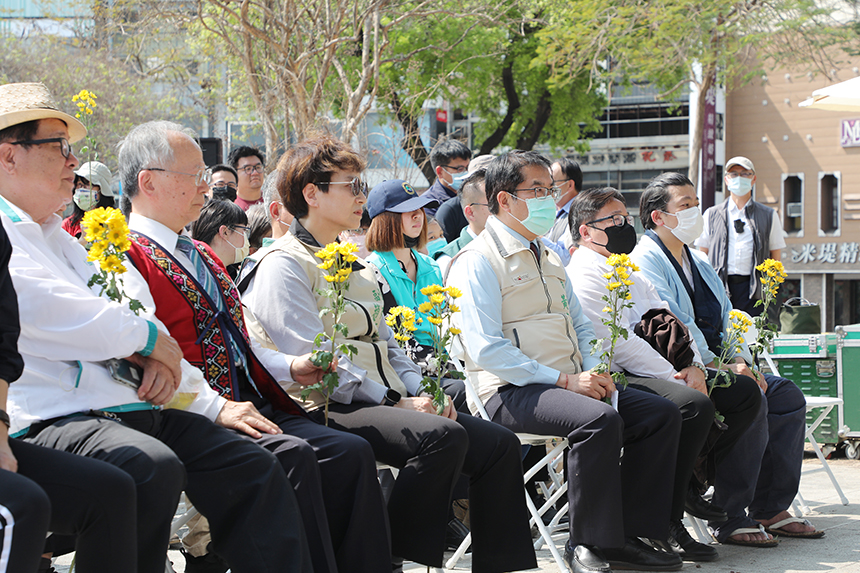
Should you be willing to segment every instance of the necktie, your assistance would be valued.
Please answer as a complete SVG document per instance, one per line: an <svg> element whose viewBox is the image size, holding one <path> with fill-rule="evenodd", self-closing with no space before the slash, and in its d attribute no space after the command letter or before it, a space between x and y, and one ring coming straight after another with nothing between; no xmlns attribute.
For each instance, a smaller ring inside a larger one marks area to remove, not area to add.
<svg viewBox="0 0 860 573"><path fill-rule="evenodd" d="M222 312L226 315L228 314L227 308L222 296L221 288L216 278L206 264L190 237L184 235L180 235L177 240L177 249L186 255L193 265L198 282L203 286L205 291L214 302L219 313ZM234 357L240 366L245 367L245 361L243 353L229 331L224 331L224 336L230 339L234 352Z"/></svg>

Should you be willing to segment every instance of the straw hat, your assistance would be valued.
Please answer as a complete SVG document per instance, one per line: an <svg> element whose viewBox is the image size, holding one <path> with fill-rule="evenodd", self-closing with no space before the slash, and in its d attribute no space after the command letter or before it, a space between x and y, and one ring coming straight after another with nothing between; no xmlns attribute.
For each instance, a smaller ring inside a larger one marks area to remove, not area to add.
<svg viewBox="0 0 860 573"><path fill-rule="evenodd" d="M45 85L41 83L14 83L12 84L0 85L0 130L29 121L54 118L65 122L69 131L69 141L73 143L86 136L87 130L81 122L70 115L60 111L56 103Z"/></svg>

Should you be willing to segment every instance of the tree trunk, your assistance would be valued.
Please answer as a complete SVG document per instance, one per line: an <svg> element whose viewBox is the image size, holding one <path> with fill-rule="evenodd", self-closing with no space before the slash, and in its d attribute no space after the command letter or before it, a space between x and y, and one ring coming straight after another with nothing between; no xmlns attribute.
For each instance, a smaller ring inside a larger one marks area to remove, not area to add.
<svg viewBox="0 0 860 573"><path fill-rule="evenodd" d="M506 114L502 121L495 131L486 138L480 147L478 155L490 154L501 143L513 124L515 112L520 108L520 103L514 83L512 69L513 63L511 59L508 64L502 69L502 81L505 91L507 99L507 109Z"/></svg>
<svg viewBox="0 0 860 573"><path fill-rule="evenodd" d="M545 90L540 99L536 108L534 117L530 119L523 129L517 142L517 149L526 150L532 150L534 146L537 142L551 114L551 103L548 90Z"/></svg>
<svg viewBox="0 0 860 573"><path fill-rule="evenodd" d="M396 117L405 134L401 142L401 147L412 159L427 179L431 186L436 178L436 174L430 163L429 154L420 137L420 127L416 118L406 109L402 106L398 93L392 90L389 98L389 102L393 109Z"/></svg>

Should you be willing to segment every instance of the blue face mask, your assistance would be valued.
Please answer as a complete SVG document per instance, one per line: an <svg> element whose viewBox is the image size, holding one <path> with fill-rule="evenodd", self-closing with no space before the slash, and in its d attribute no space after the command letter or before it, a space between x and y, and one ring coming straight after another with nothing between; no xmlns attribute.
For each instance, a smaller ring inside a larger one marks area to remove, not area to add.
<svg viewBox="0 0 860 573"><path fill-rule="evenodd" d="M446 246L447 242L444 237L441 237L428 243L427 243L426 247L430 256L432 256Z"/></svg>
<svg viewBox="0 0 860 573"><path fill-rule="evenodd" d="M540 198L520 199L513 195L515 199L525 202L528 208L529 215L523 220L516 219L528 230L538 236L542 236L551 230L555 222L556 208L555 202L552 196Z"/></svg>
<svg viewBox="0 0 860 573"><path fill-rule="evenodd" d="M752 186L752 180L744 177L738 177L733 179L727 179L727 187L732 194L742 197L750 193Z"/></svg>
<svg viewBox="0 0 860 573"><path fill-rule="evenodd" d="M464 182L469 176L469 172L465 172L458 175L453 175L451 186L455 191L459 191L462 187Z"/></svg>

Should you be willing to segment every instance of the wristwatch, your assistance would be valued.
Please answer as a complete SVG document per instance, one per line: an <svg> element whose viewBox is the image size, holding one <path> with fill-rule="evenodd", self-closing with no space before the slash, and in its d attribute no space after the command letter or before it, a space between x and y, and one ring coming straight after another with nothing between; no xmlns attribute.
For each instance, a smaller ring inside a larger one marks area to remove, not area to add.
<svg viewBox="0 0 860 573"><path fill-rule="evenodd" d="M8 414L5 410L0 409L0 422L2 422L7 428L8 430L10 427L10 418Z"/></svg>
<svg viewBox="0 0 860 573"><path fill-rule="evenodd" d="M386 392L384 396L382 404L388 406L394 406L399 403L402 397L400 393L395 390L389 388Z"/></svg>

